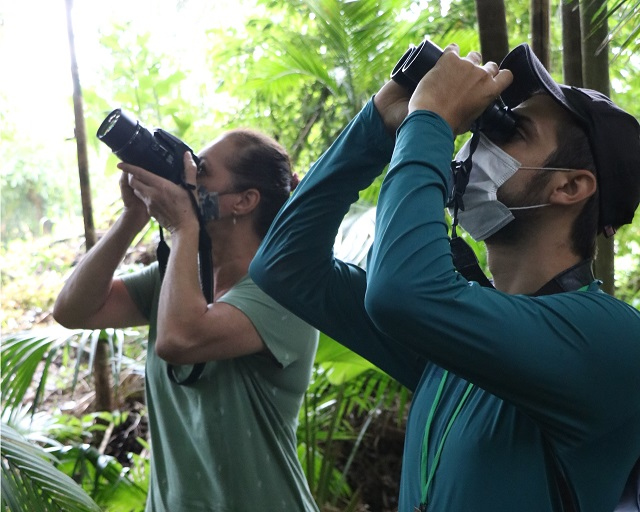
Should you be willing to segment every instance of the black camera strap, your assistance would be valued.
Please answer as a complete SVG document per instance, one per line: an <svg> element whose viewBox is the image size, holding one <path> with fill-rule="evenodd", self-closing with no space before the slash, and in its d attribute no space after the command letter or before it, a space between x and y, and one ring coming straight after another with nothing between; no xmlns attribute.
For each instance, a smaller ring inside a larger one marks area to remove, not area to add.
<svg viewBox="0 0 640 512"><path fill-rule="evenodd" d="M199 221L199 235L198 246L200 282L202 291L208 304L213 302L213 275L211 249L211 240L205 228L205 224L203 220L196 201L192 193L194 186L182 182L181 186L187 190L190 199ZM197 381L204 370L205 363L198 363L194 364L188 376L183 379L179 379L176 373L174 366L168 363L167 366L167 373L170 380L179 385L188 385ZM164 278L170 252L170 249L164 238L162 227L159 227L160 241L156 250L161 280Z"/></svg>
<svg viewBox="0 0 640 512"><path fill-rule="evenodd" d="M468 280L478 282L481 286L488 287L494 287L480 267L476 256L473 250L464 239L458 236L457 231L459 209L464 210L463 195L467 186L472 166L472 156L478 146L479 138L479 130L474 130L470 144L469 154L464 161L451 161L451 167L453 178L453 184L452 195L449 202L453 209L451 235L450 243L453 261L456 270Z"/></svg>

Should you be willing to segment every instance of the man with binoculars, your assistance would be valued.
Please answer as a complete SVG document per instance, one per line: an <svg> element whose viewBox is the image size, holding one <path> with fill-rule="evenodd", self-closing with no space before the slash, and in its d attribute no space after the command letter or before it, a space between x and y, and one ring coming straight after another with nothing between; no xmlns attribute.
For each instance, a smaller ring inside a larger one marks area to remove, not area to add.
<svg viewBox="0 0 640 512"><path fill-rule="evenodd" d="M456 45L450 45L412 92L395 80L386 83L313 167L277 217L249 269L256 284L295 314L380 367L414 392L407 426L398 511L490 511L494 512L611 511L616 506L640 453L640 311L598 290L601 283L590 274L597 233L611 236L619 226L630 223L640 200L640 129L636 120L598 92L557 85L526 44L515 48L499 66L473 52L461 59ZM336 232L349 207L389 163L378 202L375 239L365 270L335 259L332 250ZM492 280L468 272L448 232L444 208L453 214L453 223L486 243ZM515 121L514 129L497 136L478 128L477 120L500 95ZM454 138L473 127L476 131L451 164Z"/></svg>

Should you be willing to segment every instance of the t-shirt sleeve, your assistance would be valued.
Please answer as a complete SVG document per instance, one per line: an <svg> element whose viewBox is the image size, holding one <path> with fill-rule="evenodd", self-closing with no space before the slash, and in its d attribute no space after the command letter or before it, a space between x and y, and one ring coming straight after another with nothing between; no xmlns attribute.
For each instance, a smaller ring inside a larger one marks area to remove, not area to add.
<svg viewBox="0 0 640 512"><path fill-rule="evenodd" d="M283 307L267 295L247 276L221 297L219 301L232 305L244 313L252 323L265 344L280 366L284 368L296 361L309 351L310 347L317 347L318 331Z"/></svg>
<svg viewBox="0 0 640 512"><path fill-rule="evenodd" d="M147 320L151 320L153 308L157 308L157 298L154 302L154 297L158 297L161 283L157 262L137 272L126 274L119 276L123 281L132 299Z"/></svg>

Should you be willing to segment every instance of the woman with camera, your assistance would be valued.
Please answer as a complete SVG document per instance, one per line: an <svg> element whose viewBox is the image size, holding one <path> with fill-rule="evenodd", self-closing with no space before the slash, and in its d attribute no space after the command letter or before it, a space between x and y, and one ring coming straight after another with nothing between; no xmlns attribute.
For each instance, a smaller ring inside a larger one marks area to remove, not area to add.
<svg viewBox="0 0 640 512"><path fill-rule="evenodd" d="M230 130L200 152L197 166L189 151L184 156L184 188L140 167L120 162L123 212L111 229L81 261L58 296L54 312L55 320L68 327L90 329L150 325L146 369L146 394L151 442L151 475L146 511L172 511L284 510L317 511L297 457L296 428L300 406L310 378L318 337L317 332L260 291L248 275L248 266L274 217L297 183L285 150L271 138L251 130ZM132 275L114 275L130 244L152 215L170 234L171 249L164 269L156 263ZM209 274L213 283L209 301L199 276ZM203 250L202 226L207 247Z"/></svg>

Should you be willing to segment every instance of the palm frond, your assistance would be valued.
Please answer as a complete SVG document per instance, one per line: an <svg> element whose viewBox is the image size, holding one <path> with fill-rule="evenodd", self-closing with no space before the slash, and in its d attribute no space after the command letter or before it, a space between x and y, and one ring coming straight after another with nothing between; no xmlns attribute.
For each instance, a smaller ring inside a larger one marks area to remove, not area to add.
<svg viewBox="0 0 640 512"><path fill-rule="evenodd" d="M316 363L321 366L324 371L325 378L333 385L339 385L355 378L359 375L369 370L377 370L374 365L349 349L321 333L321 337L316 355Z"/></svg>
<svg viewBox="0 0 640 512"><path fill-rule="evenodd" d="M2 495L1 499L3 506L12 512L35 512L39 511L56 512L100 512L100 507L70 478L55 468L52 463L55 459L38 446L30 443L8 425L2 424L0 449L2 466Z"/></svg>
<svg viewBox="0 0 640 512"><path fill-rule="evenodd" d="M123 347L125 338L137 340L142 339L139 333L111 329L103 330L70 330L59 327L53 327L42 331L29 331L12 334L3 338L0 343L0 388L2 395L2 418L10 424L16 424L18 416L23 414L27 404L33 416L46 398L44 394L50 369L55 361L62 360L62 366L73 367L72 380L68 389L72 392L76 389L81 370L90 375L97 343L104 342L108 344L111 361L112 377L117 394L120 374L124 360ZM75 352L76 358L69 355Z"/></svg>
<svg viewBox="0 0 640 512"><path fill-rule="evenodd" d="M65 473L73 475L74 479L82 483L85 489L91 489L91 496L99 503L109 503L111 510L120 510L119 504L130 506L121 510L131 510L131 504L136 503L143 508L146 497L146 489L131 479L129 468L125 468L113 457L102 454L97 448L87 444L79 444L72 446L66 446L51 451L59 458L59 466Z"/></svg>
<svg viewBox="0 0 640 512"><path fill-rule="evenodd" d="M304 38L298 35L291 35L291 38L285 41L275 42L270 48L268 57L260 59L255 65L251 75L246 82L245 87L250 90L276 88L280 90L290 90L292 86L299 89L305 80L320 83L332 91L332 94L337 94L339 87L336 81L328 71L320 54L310 51Z"/></svg>
<svg viewBox="0 0 640 512"><path fill-rule="evenodd" d="M37 387L37 392L34 399L34 412L37 407L37 401L41 398L48 367L51 360L60 348L68 344L81 331L74 331L51 329L43 333L31 332L20 333L4 338L0 350L1 361L0 368L2 375L0 386L2 393L2 410L17 410L32 384L39 365L44 361L45 365L41 380Z"/></svg>

